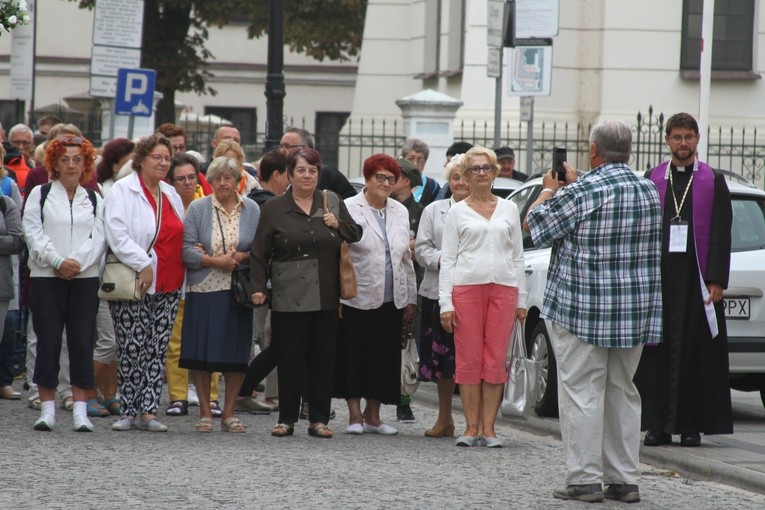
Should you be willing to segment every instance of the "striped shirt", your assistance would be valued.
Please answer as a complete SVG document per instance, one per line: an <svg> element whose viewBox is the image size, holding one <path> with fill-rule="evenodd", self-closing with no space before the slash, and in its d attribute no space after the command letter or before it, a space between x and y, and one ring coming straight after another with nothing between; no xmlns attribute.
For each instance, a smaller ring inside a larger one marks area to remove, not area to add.
<svg viewBox="0 0 765 510"><path fill-rule="evenodd" d="M635 174L625 163L606 163L593 170L529 212L528 222L533 241L537 247L553 246L542 312L543 317L568 329L585 342L607 348L631 348L643 343L660 343L662 339L662 306L660 265L661 253L661 208L656 187L651 181Z"/></svg>

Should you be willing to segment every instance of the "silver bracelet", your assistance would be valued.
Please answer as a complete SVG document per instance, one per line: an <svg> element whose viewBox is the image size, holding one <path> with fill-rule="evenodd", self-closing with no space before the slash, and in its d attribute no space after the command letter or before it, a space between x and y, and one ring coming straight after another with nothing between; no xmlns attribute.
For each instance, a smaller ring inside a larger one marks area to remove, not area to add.
<svg viewBox="0 0 765 510"><path fill-rule="evenodd" d="M547 192L549 193L551 197L553 197L555 196L555 192L553 189L549 188L543 188L545 189L541 190L540 194L543 192Z"/></svg>

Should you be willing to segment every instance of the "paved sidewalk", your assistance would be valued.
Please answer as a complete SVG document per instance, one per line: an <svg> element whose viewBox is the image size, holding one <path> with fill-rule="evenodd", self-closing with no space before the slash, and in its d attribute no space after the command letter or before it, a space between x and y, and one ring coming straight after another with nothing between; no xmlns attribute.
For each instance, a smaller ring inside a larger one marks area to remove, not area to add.
<svg viewBox="0 0 765 510"><path fill-rule="evenodd" d="M189 417L170 418L163 415L168 396L165 391L160 417L170 428L169 433L115 432L109 430L112 418L94 419L96 431L90 434L71 431L71 413L57 409L57 428L52 433L36 432L31 427L39 413L27 408L24 401L0 401L0 444L5 482L0 494L0 508L28 509L55 508L292 508L587 508L584 503L559 501L550 492L564 482L562 447L557 439L530 433L503 419L497 429L507 440L505 449L457 448L450 439L428 439L422 432L435 421L436 412L428 394L436 393L424 383L413 404L418 421L413 424L396 424L394 406L384 406L383 419L401 430L394 438L371 435L351 436L343 433L348 416L344 401L333 401L338 417L331 424L337 435L329 441L307 436L307 423L300 421L294 437L278 439L268 434L277 416L239 416L249 429L244 435L221 433L218 428L211 435L194 432L197 412L194 407ZM671 470L643 466L644 476L640 485L643 501L630 508L664 509L765 508L765 496L709 481L696 481ZM625 508L623 503L607 502L597 508ZM465 426L459 414L454 413L458 430Z"/></svg>

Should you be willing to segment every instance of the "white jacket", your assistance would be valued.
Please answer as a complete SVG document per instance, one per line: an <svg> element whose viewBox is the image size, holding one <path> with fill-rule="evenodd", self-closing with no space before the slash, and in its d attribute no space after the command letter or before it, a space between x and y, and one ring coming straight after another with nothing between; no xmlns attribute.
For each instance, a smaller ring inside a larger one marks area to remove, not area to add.
<svg viewBox="0 0 765 510"><path fill-rule="evenodd" d="M442 238L446 215L451 207L455 202L453 198L442 200L436 200L430 204L423 210L418 228L415 246L415 257L420 266L426 270L419 289L419 295L434 300L439 300L439 271L440 267Z"/></svg>
<svg viewBox="0 0 765 510"><path fill-rule="evenodd" d="M146 254L156 231L156 221L154 210L143 192L137 173L133 173L115 182L104 200L104 220L106 224L105 233L107 244L121 262L135 270L140 271L151 265L155 277L148 292L153 294L155 290L156 274L157 270L156 263L157 258L153 248L150 254ZM178 218L184 219L183 201L172 186L160 181L160 190L169 200Z"/></svg>
<svg viewBox="0 0 765 510"><path fill-rule="evenodd" d="M50 190L44 204L43 221L40 212L40 200L42 185L35 186L27 197L22 226L29 253L29 264L31 277L55 277L54 270L67 258L77 261L82 271L76 278L99 277L101 264L105 250L103 204L101 197L96 193L96 209L94 217L93 205L85 188L78 186L71 204L66 190L59 181L52 181Z"/></svg>
<svg viewBox="0 0 765 510"><path fill-rule="evenodd" d="M368 204L363 192L344 201L353 220L363 228L362 240L348 245L357 278L357 296L350 300L341 300L341 304L346 304L358 309L371 310L382 306L384 298L385 274L385 244L379 224L373 215L377 214ZM405 206L393 199L387 199L386 204L386 232L391 255L393 274L393 295L396 308L401 309L410 304L416 304L416 280L409 247L409 215Z"/></svg>

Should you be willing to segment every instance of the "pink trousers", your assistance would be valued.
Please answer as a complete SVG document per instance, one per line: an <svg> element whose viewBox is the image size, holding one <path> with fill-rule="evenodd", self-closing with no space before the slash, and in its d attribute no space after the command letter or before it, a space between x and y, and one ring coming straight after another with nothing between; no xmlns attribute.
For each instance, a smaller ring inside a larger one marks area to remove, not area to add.
<svg viewBox="0 0 765 510"><path fill-rule="evenodd" d="M507 381L506 362L512 328L515 322L518 294L518 288L492 283L487 284L454 286L452 298L455 310L454 338L456 359L455 383L469 385L478 384L482 381L493 384L502 384Z"/></svg>

